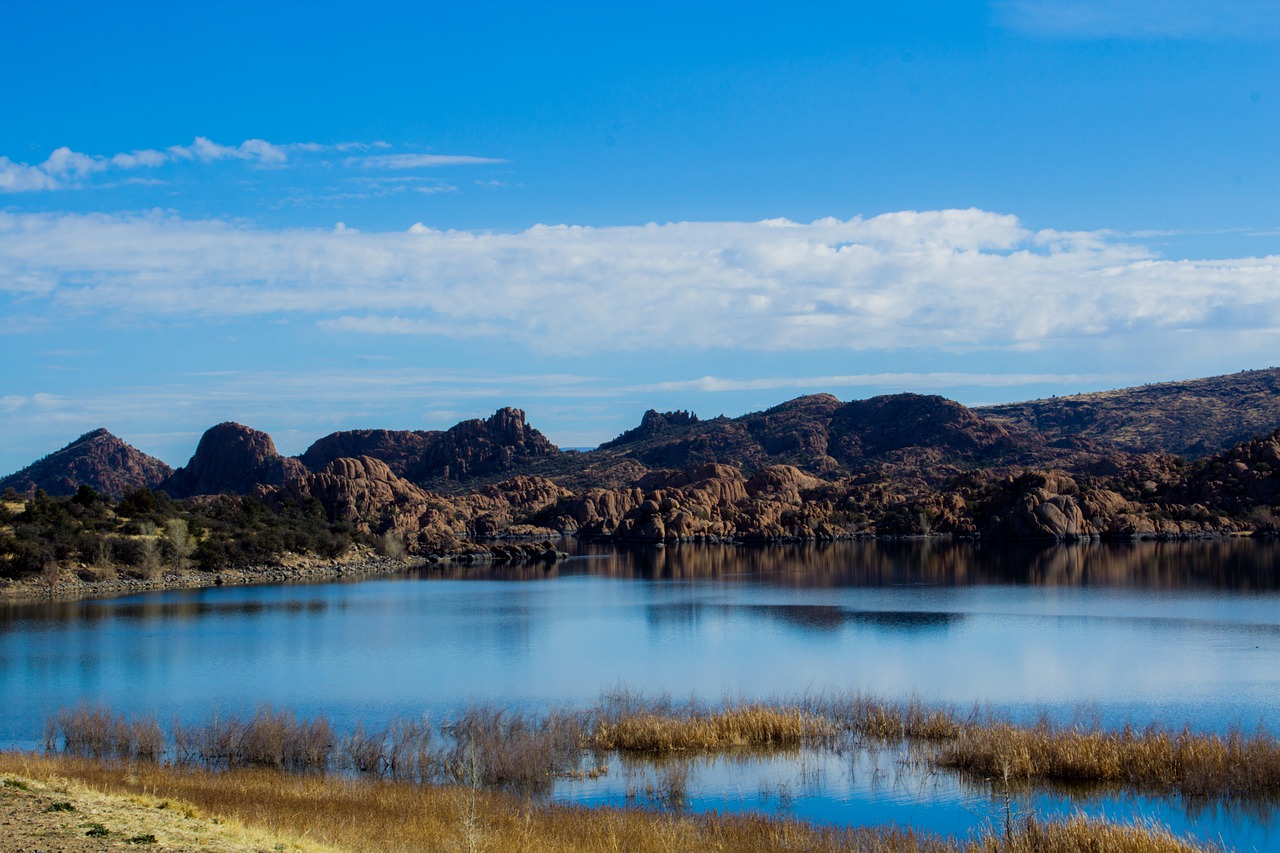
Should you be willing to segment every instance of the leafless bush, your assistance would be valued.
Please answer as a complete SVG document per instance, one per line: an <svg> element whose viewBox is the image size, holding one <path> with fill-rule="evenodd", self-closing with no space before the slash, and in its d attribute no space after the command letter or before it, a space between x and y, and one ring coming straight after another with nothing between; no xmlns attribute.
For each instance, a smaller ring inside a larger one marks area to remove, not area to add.
<svg viewBox="0 0 1280 853"><path fill-rule="evenodd" d="M110 758L156 760L164 753L165 737L156 719L150 716L129 719L101 705L82 705L72 709L63 709L45 722L45 748L56 750L60 741L64 751L73 755L103 759Z"/></svg>
<svg viewBox="0 0 1280 853"><path fill-rule="evenodd" d="M444 768L453 781L465 782L468 775L477 776L482 784L527 789L548 786L553 776L576 768L581 758L585 732L580 718L576 714L554 711L540 718L483 706L471 706L446 728L453 740L452 748L444 755Z"/></svg>

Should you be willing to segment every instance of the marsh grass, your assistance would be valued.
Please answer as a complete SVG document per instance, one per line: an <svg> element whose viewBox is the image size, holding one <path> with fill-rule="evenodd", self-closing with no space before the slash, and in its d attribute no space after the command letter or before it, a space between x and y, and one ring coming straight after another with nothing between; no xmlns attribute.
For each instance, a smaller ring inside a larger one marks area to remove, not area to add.
<svg viewBox="0 0 1280 853"><path fill-rule="evenodd" d="M589 808L559 805L532 806L522 797L502 792L354 777L287 774L259 767L216 771L150 763L106 762L77 757L0 753L0 770L35 779L70 778L116 796L167 796L200 814L310 840L327 847L349 851L487 850L491 853L530 853L534 851L632 851L636 853L679 853L708 850L759 853L784 849L817 853L1036 853L1195 853L1211 849L1182 841L1164 830L1078 819L1056 824L1027 819L1010 829L963 842L897 828L831 828L762 815L686 814L640 809Z"/></svg>
<svg viewBox="0 0 1280 853"><path fill-rule="evenodd" d="M666 699L648 700L623 690L604 694L592 711L593 725L587 741L594 750L651 753L690 751L705 752L739 748L769 749L794 749L814 740L829 736L833 731L830 721L799 707L758 703L730 704L710 709L694 702L679 707Z"/></svg>
<svg viewBox="0 0 1280 853"><path fill-rule="evenodd" d="M614 690L585 712L557 710L538 715L488 706L471 706L441 725L438 744L428 721L397 719L381 730L359 726L340 738L323 715L307 721L264 707L251 717L223 716L190 726L174 724L172 751L154 718L129 719L96 705L56 713L46 724L46 747L89 758L158 761L168 753L176 763L211 769L267 768L320 773L338 770L421 783L453 783L537 794L547 793L556 779L602 773L611 754L652 759L706 754L741 755L783 751L876 749L885 744L907 744L909 761L919 768L951 770L1003 785L1101 785L1157 795L1179 794L1188 799L1265 803L1280 797L1280 742L1271 734L1172 732L1161 728L1105 730L1096 722L1064 727L1045 721L1022 727L975 709L967 715L917 702L891 703L855 694L808 697L789 703L725 703L716 707Z"/></svg>
<svg viewBox="0 0 1280 853"><path fill-rule="evenodd" d="M1106 731L1096 727L1061 728L1044 721L1030 728L1003 723L963 728L953 741L943 746L934 758L936 766L954 769L988 778L1003 778L1024 783L1107 784L1160 794L1177 793L1192 798L1238 799L1280 793L1280 742L1262 731L1249 736L1235 730L1224 735L1158 729Z"/></svg>

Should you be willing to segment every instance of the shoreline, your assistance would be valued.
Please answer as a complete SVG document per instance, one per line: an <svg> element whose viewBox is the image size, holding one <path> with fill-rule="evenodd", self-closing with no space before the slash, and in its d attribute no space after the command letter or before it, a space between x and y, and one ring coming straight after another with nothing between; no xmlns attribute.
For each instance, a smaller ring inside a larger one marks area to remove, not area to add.
<svg viewBox="0 0 1280 853"><path fill-rule="evenodd" d="M290 555L282 562L273 565L223 569L211 573L192 568L171 570L150 578L123 577L86 579L87 567L64 570L54 582L41 577L0 580L0 605L63 602L121 597L144 592L373 578L413 570L462 566L557 563L571 555L557 549L544 537L533 537L493 536L474 549L394 558L363 549L345 558L327 560ZM859 535L839 537L788 537L772 539L717 539L697 537L657 540L634 537L593 537L584 541L620 549L640 547L658 548L705 545L718 545L751 548L829 544L835 542L896 542L929 540L980 543L1038 543L1047 546L1072 546L1089 543L1130 544L1274 538L1271 534L1235 533L1117 537L1095 536L1060 539L996 539L938 534Z"/></svg>
<svg viewBox="0 0 1280 853"><path fill-rule="evenodd" d="M52 582L39 578L13 582L0 588L0 603L15 604L62 602L119 597L145 592L230 586L247 586L304 581L321 581L352 577L357 578L381 576L428 566L428 558L420 557L397 559L362 555L356 559L325 561L303 559L290 564L222 570L215 572L186 569L168 572L154 578L124 578L85 580L75 575L63 576Z"/></svg>

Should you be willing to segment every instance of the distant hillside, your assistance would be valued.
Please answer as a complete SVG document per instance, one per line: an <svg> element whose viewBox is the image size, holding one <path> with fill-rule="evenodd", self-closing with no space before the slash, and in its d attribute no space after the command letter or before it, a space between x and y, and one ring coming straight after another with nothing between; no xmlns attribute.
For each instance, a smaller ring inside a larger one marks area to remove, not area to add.
<svg viewBox="0 0 1280 853"><path fill-rule="evenodd" d="M167 464L132 447L105 429L98 429L81 436L71 443L27 467L0 480L0 491L12 488L23 494L31 494L38 488L53 496L74 495L80 485L88 485L97 492L119 498L128 490L140 487L153 488L171 474L172 470Z"/></svg>
<svg viewBox="0 0 1280 853"><path fill-rule="evenodd" d="M682 468L710 463L732 465L749 472L774 464L789 464L815 475L829 477L852 472L871 464L905 464L915 467L937 463L966 465L1004 463L1042 456L1047 450L1042 440L1025 429L1007 429L944 397L903 393L844 403L828 393L796 398L766 410L737 417L699 421L684 412L646 413L640 427L626 432L592 452L580 455L579 464L588 467L621 457L654 468Z"/></svg>
<svg viewBox="0 0 1280 853"><path fill-rule="evenodd" d="M1266 434L1280 426L1280 367L1212 377L978 408L974 411L994 422L1038 431L1050 440L1075 437L1113 444L1120 449L1143 452L1161 451L1197 458L1224 450L1240 442Z"/></svg>
<svg viewBox="0 0 1280 853"><path fill-rule="evenodd" d="M275 487L320 471L337 460L365 457L381 461L398 478L440 494L459 495L521 475L546 478L569 490L633 488L652 472L731 465L747 476L770 466L786 465L826 481L869 474L893 482L921 481L936 485L965 472L1014 466L1094 471L1131 465L1114 457L1162 452L1201 459L1280 427L1280 368L974 409L940 396L902 393L845 402L827 393L802 396L759 412L702 420L689 411L645 412L638 426L590 451L562 451L526 421L522 410L503 407L486 419L467 420L445 431L352 430L320 438L299 458L279 456L270 435L236 424L220 424L206 432L188 465L168 475L167 465L137 452L101 429L0 482L25 492L41 487L51 494L71 494L81 482L115 496L136 485L157 486L175 497L228 492L246 494L256 486Z"/></svg>

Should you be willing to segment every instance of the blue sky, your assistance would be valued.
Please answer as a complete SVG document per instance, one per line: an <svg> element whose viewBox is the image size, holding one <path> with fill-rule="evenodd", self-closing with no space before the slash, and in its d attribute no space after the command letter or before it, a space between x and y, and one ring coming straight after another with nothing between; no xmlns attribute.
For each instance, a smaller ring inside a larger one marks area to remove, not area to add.
<svg viewBox="0 0 1280 853"><path fill-rule="evenodd" d="M636 424L646 407L736 415L820 390L848 399L904 390L942 394L974 405L1273 366L1280 334L1280 10L1272 0L1037 0L803 4L65 3L8 0L0 147L0 472L11 472L98 425L178 466L210 424L233 419L270 432L287 454L338 428L439 428L513 404L561 446L593 446Z"/></svg>

